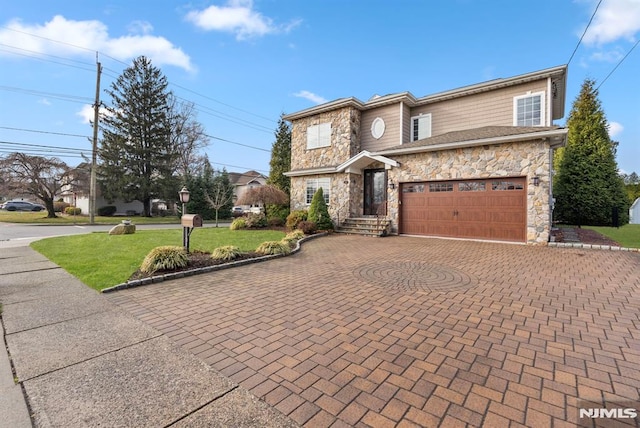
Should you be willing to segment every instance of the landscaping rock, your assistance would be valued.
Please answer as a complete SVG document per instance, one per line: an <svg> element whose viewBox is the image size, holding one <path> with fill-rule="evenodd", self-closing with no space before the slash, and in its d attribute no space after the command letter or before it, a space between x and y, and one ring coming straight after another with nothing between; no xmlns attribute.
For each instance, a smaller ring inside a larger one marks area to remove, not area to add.
<svg viewBox="0 0 640 428"><path fill-rule="evenodd" d="M115 226L109 231L109 235L115 235L134 234L136 230L136 226L133 224L126 224L122 223L124 224L119 224Z"/></svg>

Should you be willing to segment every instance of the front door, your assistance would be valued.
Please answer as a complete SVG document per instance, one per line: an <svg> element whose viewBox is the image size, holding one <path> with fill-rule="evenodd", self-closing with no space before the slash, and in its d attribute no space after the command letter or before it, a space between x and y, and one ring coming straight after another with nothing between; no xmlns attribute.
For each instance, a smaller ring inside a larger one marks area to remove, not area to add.
<svg viewBox="0 0 640 428"><path fill-rule="evenodd" d="M375 215L386 216L386 202L387 196L386 191L387 175L385 169L364 170L364 215Z"/></svg>

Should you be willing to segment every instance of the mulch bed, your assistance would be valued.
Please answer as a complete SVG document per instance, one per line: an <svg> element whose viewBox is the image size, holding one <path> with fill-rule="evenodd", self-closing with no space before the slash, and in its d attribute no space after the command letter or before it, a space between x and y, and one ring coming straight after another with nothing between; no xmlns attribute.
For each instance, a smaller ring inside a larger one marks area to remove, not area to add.
<svg viewBox="0 0 640 428"><path fill-rule="evenodd" d="M187 267L170 270L164 270L149 274L142 272L139 269L134 272L129 279L129 281L137 280L161 274L166 274L191 270L211 266L219 265L227 263L227 261L221 260L215 260L211 258L212 254L198 251L191 251L188 256L189 259ZM261 257L264 255L254 252L243 253L232 261L239 261Z"/></svg>
<svg viewBox="0 0 640 428"><path fill-rule="evenodd" d="M613 240L595 231L588 229L574 227L576 228L571 228L576 232L581 243L585 244L594 245L599 245L620 246L620 244ZM554 237L555 242L564 242L564 236L562 231L564 227L553 231L552 234Z"/></svg>

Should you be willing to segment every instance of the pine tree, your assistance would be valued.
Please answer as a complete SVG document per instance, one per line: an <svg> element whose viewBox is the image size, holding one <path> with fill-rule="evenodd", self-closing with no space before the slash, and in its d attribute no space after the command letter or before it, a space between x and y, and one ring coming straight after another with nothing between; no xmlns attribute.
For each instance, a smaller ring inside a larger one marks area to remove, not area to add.
<svg viewBox="0 0 640 428"><path fill-rule="evenodd" d="M608 134L608 123L598 97L598 91L594 87L595 81L587 79L574 103L567 122L568 130L568 138L567 145L557 153L554 163L557 174L554 180L554 196L556 200L554 214L555 220L577 225L612 225L614 209L618 213L620 224L626 224L628 220L628 202L615 158L615 145Z"/></svg>
<svg viewBox="0 0 640 428"><path fill-rule="evenodd" d="M283 173L290 171L291 165L291 129L288 123L283 119L281 114L275 134L276 139L272 146L270 165L270 172L267 183L273 185L283 191L290 197L290 178L283 175Z"/></svg>
<svg viewBox="0 0 640 428"><path fill-rule="evenodd" d="M316 225L318 230L328 230L333 229L333 223L329 215L328 210L324 196L322 186L314 194L308 212L308 220L313 221Z"/></svg>
<svg viewBox="0 0 640 428"><path fill-rule="evenodd" d="M136 199L143 203L145 216L151 216L151 199L170 196L174 199L177 184L173 178L177 151L171 143L168 115L168 103L167 78L143 56L134 60L132 66L127 68L106 91L111 98L112 105L106 107L108 112L101 120L102 138L98 153L101 161L99 173L103 194L107 200L123 199L129 201Z"/></svg>

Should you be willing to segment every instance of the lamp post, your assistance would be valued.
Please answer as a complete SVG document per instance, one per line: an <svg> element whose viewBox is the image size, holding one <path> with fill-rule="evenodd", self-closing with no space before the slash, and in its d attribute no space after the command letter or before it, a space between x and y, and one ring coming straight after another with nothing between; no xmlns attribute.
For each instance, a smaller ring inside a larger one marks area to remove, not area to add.
<svg viewBox="0 0 640 428"><path fill-rule="evenodd" d="M187 186L183 186L183 188L178 192L179 194L180 200L182 204L182 216L186 215L186 205L189 201L190 197L190 193L186 187ZM189 250L189 245L188 241L189 237L189 228L183 225L183 245L188 254Z"/></svg>

